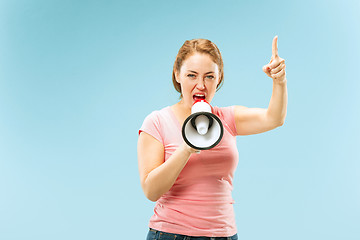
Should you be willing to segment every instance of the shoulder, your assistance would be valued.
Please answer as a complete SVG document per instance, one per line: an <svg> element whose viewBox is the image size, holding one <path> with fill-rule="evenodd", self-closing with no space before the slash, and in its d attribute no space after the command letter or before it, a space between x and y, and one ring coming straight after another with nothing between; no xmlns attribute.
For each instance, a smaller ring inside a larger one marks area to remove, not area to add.
<svg viewBox="0 0 360 240"><path fill-rule="evenodd" d="M149 125L155 126L160 129L163 124L169 121L169 119L171 119L170 111L170 107L168 106L161 109L155 110L154 110L147 115L143 121L143 126L151 126Z"/></svg>
<svg viewBox="0 0 360 240"><path fill-rule="evenodd" d="M169 114L170 107L169 106L162 108L163 109L154 110L148 114L145 118L145 119L158 120L158 121L163 118L166 118Z"/></svg>
<svg viewBox="0 0 360 240"><path fill-rule="evenodd" d="M139 135L141 132L145 132L151 135L155 138L161 142L163 142L162 135L163 137L163 128L164 122L166 122L167 111L168 111L167 107L165 107L159 110L155 110L148 114L145 118L139 130Z"/></svg>
<svg viewBox="0 0 360 240"><path fill-rule="evenodd" d="M232 117L234 116L234 112L235 106L220 107L216 106L212 106L212 109L214 114L219 116L220 117Z"/></svg>
<svg viewBox="0 0 360 240"><path fill-rule="evenodd" d="M225 122L228 129L233 136L236 136L235 114L235 106L220 107L214 106L212 108L213 114L217 115L223 122L224 124Z"/></svg>

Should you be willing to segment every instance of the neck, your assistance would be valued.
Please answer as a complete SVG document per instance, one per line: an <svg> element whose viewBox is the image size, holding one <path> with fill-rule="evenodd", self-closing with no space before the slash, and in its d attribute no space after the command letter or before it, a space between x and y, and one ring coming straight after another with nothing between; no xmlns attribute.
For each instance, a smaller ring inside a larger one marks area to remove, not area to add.
<svg viewBox="0 0 360 240"><path fill-rule="evenodd" d="M191 113L191 107L187 106L182 98L177 104L178 108L183 114L190 115Z"/></svg>

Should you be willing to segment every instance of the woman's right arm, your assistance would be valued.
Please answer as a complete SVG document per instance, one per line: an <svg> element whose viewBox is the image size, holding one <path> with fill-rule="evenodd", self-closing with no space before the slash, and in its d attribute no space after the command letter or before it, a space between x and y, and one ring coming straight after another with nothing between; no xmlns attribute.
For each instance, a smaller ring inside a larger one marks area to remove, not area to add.
<svg viewBox="0 0 360 240"><path fill-rule="evenodd" d="M145 132L141 132L138 141L138 162L141 185L146 197L152 201L156 201L173 186L180 173L185 166L192 153L197 151L184 143L164 162L164 148L163 144L153 137Z"/></svg>

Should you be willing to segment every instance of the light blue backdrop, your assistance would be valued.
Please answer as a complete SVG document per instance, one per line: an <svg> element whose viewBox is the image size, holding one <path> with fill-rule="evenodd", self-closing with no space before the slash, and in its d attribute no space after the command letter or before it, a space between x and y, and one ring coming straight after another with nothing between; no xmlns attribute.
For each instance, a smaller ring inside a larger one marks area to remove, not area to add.
<svg viewBox="0 0 360 240"><path fill-rule="evenodd" d="M272 80L262 72L262 66L270 62L272 38L278 34L279 55L286 60L288 85L288 108L286 122L282 127L262 134L238 137L237 142L240 158L234 181L233 193L239 238L257 240L319 240L360 239L360 99L359 95L360 87L360 1L352 1L144 1L0 0L0 240L145 239L149 219L153 212L154 204L145 198L140 187L136 155L137 132L145 116L154 110L176 103L178 96L171 84L172 67L178 50L186 39L205 38L212 40L221 50L225 66L225 82L211 104L219 106L239 105L267 108L272 92Z"/></svg>

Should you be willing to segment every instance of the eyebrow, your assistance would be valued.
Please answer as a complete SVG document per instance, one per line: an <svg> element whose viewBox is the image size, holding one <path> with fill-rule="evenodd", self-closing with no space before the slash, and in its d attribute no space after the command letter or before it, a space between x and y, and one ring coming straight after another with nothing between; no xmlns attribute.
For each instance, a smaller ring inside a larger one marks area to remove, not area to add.
<svg viewBox="0 0 360 240"><path fill-rule="evenodd" d="M197 73L196 71L190 70L189 69L190 72ZM205 74L215 73L211 71L206 73Z"/></svg>

